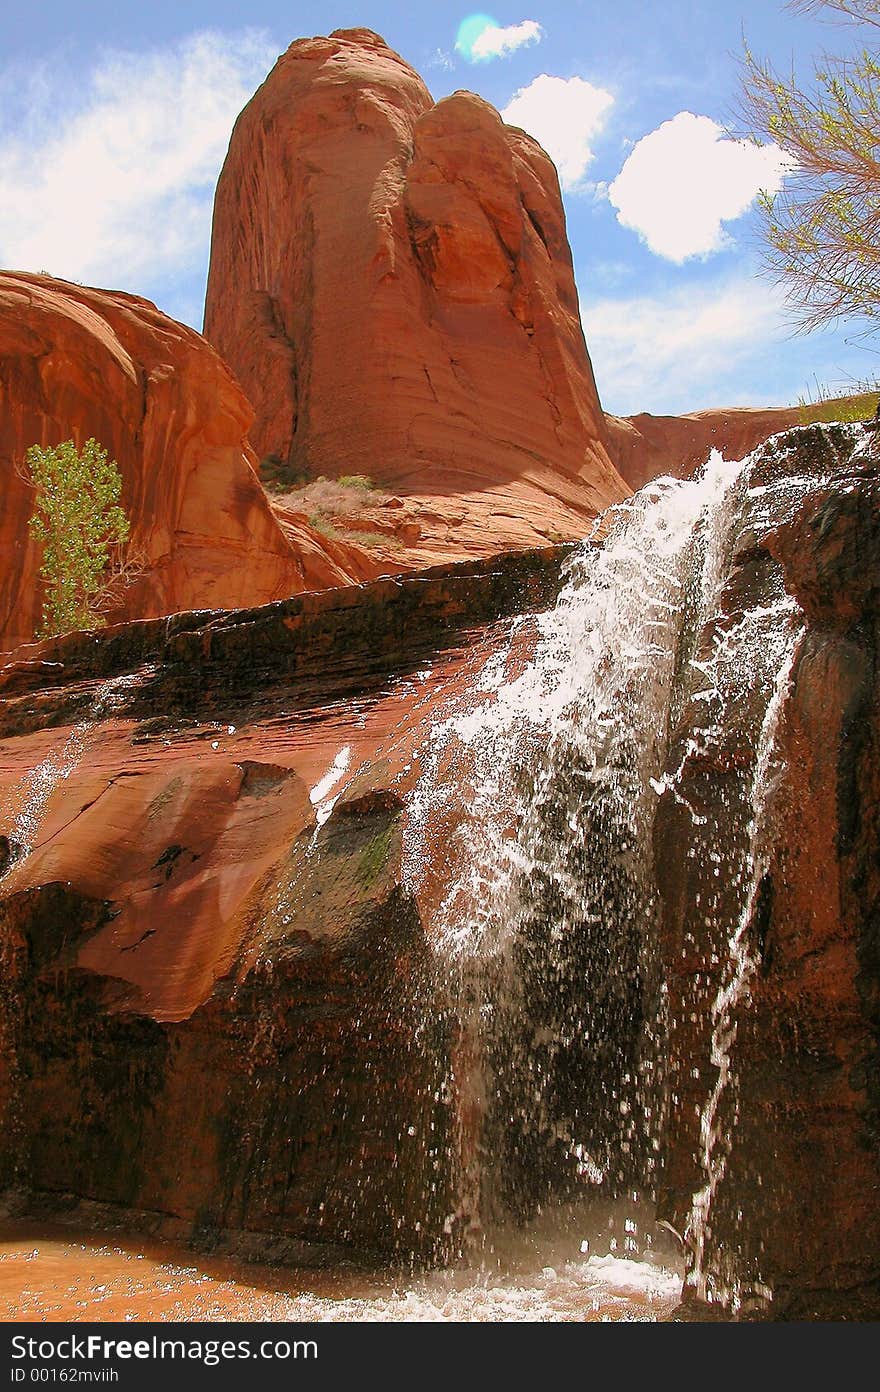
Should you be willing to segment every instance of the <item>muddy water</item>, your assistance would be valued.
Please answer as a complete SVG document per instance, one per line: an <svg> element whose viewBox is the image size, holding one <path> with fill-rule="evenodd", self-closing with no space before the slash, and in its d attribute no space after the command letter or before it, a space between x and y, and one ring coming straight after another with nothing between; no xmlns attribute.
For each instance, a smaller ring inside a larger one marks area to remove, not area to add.
<svg viewBox="0 0 880 1392"><path fill-rule="evenodd" d="M330 1270L265 1267L211 1258L135 1235L99 1234L62 1224L20 1219L0 1222L0 1321L209 1321L652 1321L667 1318L680 1298L681 1278L672 1253L643 1258L614 1251L594 1251L588 1239L542 1232L519 1234L477 1264L464 1268L415 1274L397 1269L362 1270L337 1266Z"/></svg>

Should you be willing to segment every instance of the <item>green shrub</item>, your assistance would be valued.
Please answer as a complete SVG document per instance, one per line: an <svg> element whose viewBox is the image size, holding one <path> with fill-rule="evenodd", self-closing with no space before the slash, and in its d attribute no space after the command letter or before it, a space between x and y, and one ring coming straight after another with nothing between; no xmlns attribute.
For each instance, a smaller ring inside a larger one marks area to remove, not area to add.
<svg viewBox="0 0 880 1392"><path fill-rule="evenodd" d="M317 532L331 539L339 536L338 530L332 521L325 516L319 513L313 513L308 515L307 519L310 527Z"/></svg>
<svg viewBox="0 0 880 1392"><path fill-rule="evenodd" d="M337 484L343 488L354 488L364 492L374 491L375 485L373 480L367 476L357 474L355 475L345 475L338 477Z"/></svg>
<svg viewBox="0 0 880 1392"><path fill-rule="evenodd" d="M28 524L31 535L42 544L43 554L40 575L45 588L39 637L47 637L75 629L99 627L105 622L101 612L118 594L120 578L130 578L120 551L129 538L130 524L120 504L122 481L118 466L94 439L89 439L79 451L71 439L48 449L34 444L26 453L23 475L35 491L34 510Z"/></svg>

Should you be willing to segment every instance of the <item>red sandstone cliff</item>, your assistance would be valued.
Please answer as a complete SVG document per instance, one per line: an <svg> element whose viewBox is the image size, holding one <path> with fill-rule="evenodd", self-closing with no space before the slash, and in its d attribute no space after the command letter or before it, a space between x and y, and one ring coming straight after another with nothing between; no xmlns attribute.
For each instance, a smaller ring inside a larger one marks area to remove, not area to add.
<svg viewBox="0 0 880 1392"><path fill-rule="evenodd" d="M608 458L606 430L584 341L556 172L549 158L529 136L505 125L491 105L461 91L435 105L420 77L374 33L352 29L293 43L238 119L217 191L204 332L239 377L257 412L251 436L258 456L282 459L294 477L368 475L399 499L406 530L399 529L397 568L584 534L587 520L628 491Z"/></svg>
<svg viewBox="0 0 880 1392"><path fill-rule="evenodd" d="M300 1239L427 1252L449 1250L448 1214L459 1213L455 1022L437 965L435 907L452 877L448 823L462 817L469 784L452 763L436 771L448 797L427 819L417 797L425 742L491 662L514 674L531 649L527 628L503 616L547 607L559 587L561 550L302 597L249 613L186 615L25 648L0 670L0 922L4 949L0 996L0 1182L125 1206L194 1241L261 1238L301 1263ZM877 678L880 537L876 454L867 438L816 428L794 434L754 463L714 611L695 635L694 662L685 662L655 833L658 915L644 958L665 988L614 1003L616 1037L647 1019L663 1046L662 1095L654 1112L664 1213L681 1233L702 1180L700 1123L718 1075L712 1059L713 1003L730 984L731 947L745 889L737 873L751 814L756 732L766 710L733 639L715 673L734 699L706 741L705 663L745 611L770 611L785 584L804 624L779 721L780 770L773 780L773 845L745 937L754 965L729 1043L734 1070L719 1116L737 1118L713 1202L710 1259L729 1254L734 1276L772 1287L777 1318L878 1316L879 894L876 833L880 768L880 689ZM604 920L554 958L528 939L534 995L516 998L517 1017L537 1022L589 978L597 940L604 974L609 944ZM590 1036L581 1056L560 1048L553 1072L521 1074L544 1080L532 1137L596 1085L619 1101L616 1054ZM403 839L416 829L425 858L418 876L403 868ZM516 1159L539 1179L549 1148L544 1140ZM614 1162L629 1165L632 1132L618 1125ZM529 1110L506 1113L509 1132L530 1120ZM105 679L128 678L108 703Z"/></svg>
<svg viewBox="0 0 880 1392"><path fill-rule="evenodd" d="M124 482L123 502L132 521L132 545L145 556L146 569L114 618L148 617L199 607L255 605L310 588L346 582L376 573L376 562L355 548L327 542L298 517L282 531L254 472L246 434L253 414L237 383L201 336L161 314L147 301L127 295L94 290L42 276L0 272L0 474L4 499L0 524L0 649L31 639L40 616L39 550L26 531L33 495L15 470L30 444L96 437L119 462Z"/></svg>
<svg viewBox="0 0 880 1392"><path fill-rule="evenodd" d="M652 479L665 475L677 478L689 478L704 464L712 449L718 449L725 459L741 459L772 435L802 423L800 407L776 408L735 408L706 410L679 416L657 416L645 413L629 417L606 416L609 436L609 452L616 467L631 489L637 490Z"/></svg>

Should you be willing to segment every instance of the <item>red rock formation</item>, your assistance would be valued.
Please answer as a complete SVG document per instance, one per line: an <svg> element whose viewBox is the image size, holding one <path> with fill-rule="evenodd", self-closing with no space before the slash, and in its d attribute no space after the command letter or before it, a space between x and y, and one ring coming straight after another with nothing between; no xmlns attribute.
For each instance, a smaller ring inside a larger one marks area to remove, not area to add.
<svg viewBox="0 0 880 1392"><path fill-rule="evenodd" d="M524 132L505 126L492 106L464 91L434 104L422 80L375 33L352 30L293 43L238 119L217 191L205 323L206 335L237 374L257 410L252 437L258 456L281 458L294 476L366 474L403 501L410 535L399 542L398 567L582 535L590 517L628 492L607 457L605 427L583 338L557 177L549 157Z"/></svg>
<svg viewBox="0 0 880 1392"><path fill-rule="evenodd" d="M449 1242L448 1100L442 1084L449 1043L430 979L424 907L401 872L402 797L420 774L414 754L441 702L472 687L489 655L503 651L508 634L498 615L546 605L558 589L560 552L551 550L484 565L302 596L255 611L138 623L22 648L0 672L0 832L0 874L7 870L0 892L0 1186L17 1164L22 1185L149 1210L168 1231L198 1237L202 1229L425 1251ZM95 677L141 673L111 698ZM33 826L33 850L9 867L16 839ZM335 763L340 777L317 790Z"/></svg>
<svg viewBox="0 0 880 1392"><path fill-rule="evenodd" d="M680 416L656 416L646 413L624 418L608 415L609 452L619 472L633 491L655 478L666 475L676 478L690 478L707 459L712 449L718 449L725 459L741 459L772 435L802 423L800 407L778 408L736 408L707 410Z"/></svg>
<svg viewBox="0 0 880 1392"><path fill-rule="evenodd" d="M0 875L0 1180L136 1208L178 1235L215 1240L220 1231L428 1251L448 1246L447 1215L457 1213L454 1016L430 960L432 905L450 884L450 826L463 816L454 767L437 771L451 797L423 838L426 878L404 874L400 843L421 761L414 756L451 700L476 689L486 662L523 660L501 615L548 605L559 585L559 551L308 595L251 612L178 616L21 648L0 674ZM853 452L854 431L800 431L756 461L727 557L719 613L708 614L684 663L654 840L659 898L644 967L656 984L636 1007L613 988L616 1030L657 1009L667 1103L652 1110L661 1152L664 1213L681 1233L704 1174L699 1125L718 1074L711 1055L712 1005L729 982L731 943L745 893L754 765L769 692L742 678L742 650L718 642L747 610L770 615L786 585L804 623L778 728L779 765L770 782L772 845L746 932L754 970L736 1004L732 1078L720 1101L728 1152L712 1203L708 1262L721 1283L772 1289L771 1315L876 1316L878 1284L880 880L876 856L880 751L877 624L880 583L876 454ZM568 989L581 989L596 944L587 923L543 977L535 935L528 954L536 1007L557 1017ZM615 1088L615 1057L591 1035L582 1058L559 1051L578 1108L587 1087ZM712 681L729 699L706 729L706 658L723 650ZM518 1157L523 1167L546 1165L545 1144ZM600 921L601 973L607 974L608 926ZM100 679L133 676L112 698ZM631 1152L631 1132L619 1129L620 1159ZM15 858L23 835L34 849Z"/></svg>
<svg viewBox="0 0 880 1392"><path fill-rule="evenodd" d="M246 436L253 413L233 378L201 336L162 315L147 301L32 275L0 273L0 465L4 502L0 524L0 648L9 648L32 637L40 616L39 550L26 531L33 495L15 470L29 446L96 437L119 462L124 482L123 502L132 521L132 547L145 557L146 569L114 617L143 617L193 608L259 603L321 585L342 583L376 573L378 565L355 547L335 547L331 558L321 538L301 520L293 534L283 534L255 475Z"/></svg>

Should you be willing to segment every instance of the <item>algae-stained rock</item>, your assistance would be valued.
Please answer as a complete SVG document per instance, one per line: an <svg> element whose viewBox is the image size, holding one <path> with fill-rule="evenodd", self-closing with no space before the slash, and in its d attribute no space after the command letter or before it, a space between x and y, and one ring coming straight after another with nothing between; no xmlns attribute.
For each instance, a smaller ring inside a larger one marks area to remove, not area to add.
<svg viewBox="0 0 880 1392"><path fill-rule="evenodd" d="M448 1082L451 1026L436 981L428 912L403 873L404 796L420 775L414 754L442 703L468 690L510 638L504 615L550 603L560 584L561 550L305 595L263 608L122 625L96 636L73 634L15 654L7 666L0 753L0 1121L0 1180L42 1196L63 1193L123 1208L167 1235L297 1261L310 1256L303 1244L440 1255L458 1241L447 1130L454 1122ZM113 701L96 695L115 682Z"/></svg>

